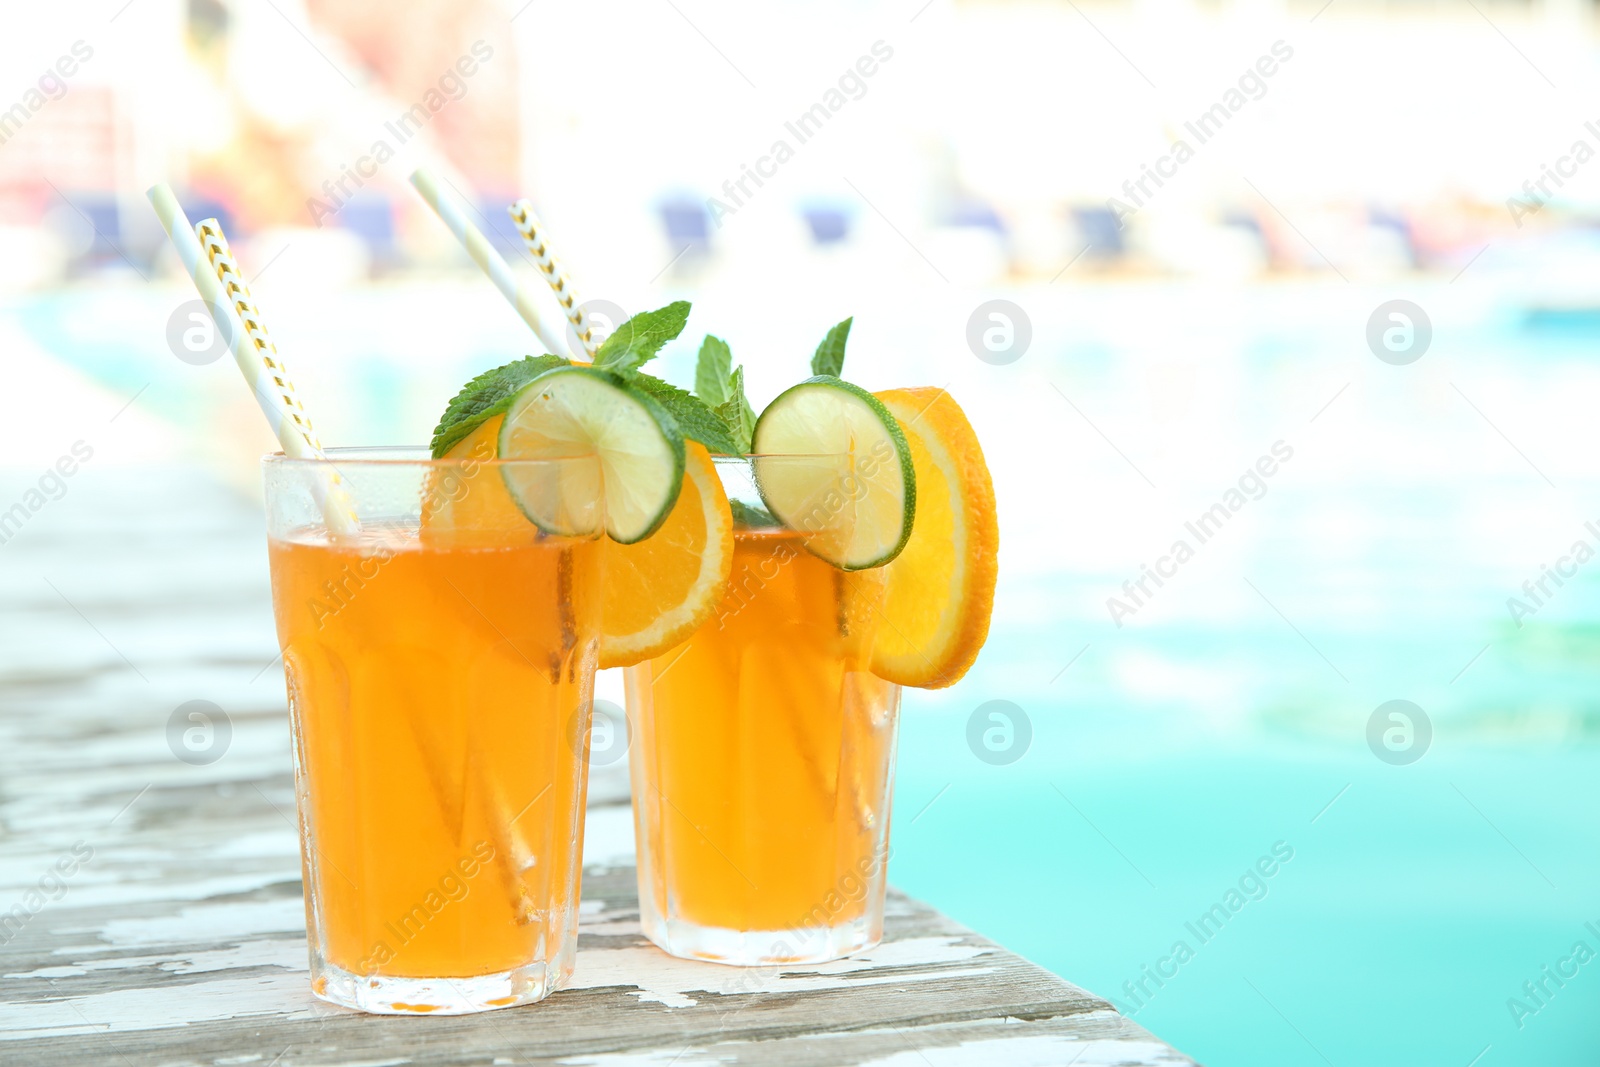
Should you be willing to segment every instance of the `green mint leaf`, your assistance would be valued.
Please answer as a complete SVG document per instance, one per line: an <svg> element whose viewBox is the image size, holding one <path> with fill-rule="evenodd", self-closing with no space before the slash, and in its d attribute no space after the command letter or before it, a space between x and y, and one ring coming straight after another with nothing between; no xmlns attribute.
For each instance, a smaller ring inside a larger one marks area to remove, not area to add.
<svg viewBox="0 0 1600 1067"><path fill-rule="evenodd" d="M440 458L485 421L507 409L512 396L525 384L552 368L570 364L566 358L553 355L527 356L479 375L466 384L448 404L433 434L430 452L435 459Z"/></svg>
<svg viewBox="0 0 1600 1067"><path fill-rule="evenodd" d="M745 503L737 499L729 499L735 528L757 529L781 527L782 523L764 507Z"/></svg>
<svg viewBox="0 0 1600 1067"><path fill-rule="evenodd" d="M731 367L731 353L726 341L709 334L704 338L697 359L694 393L712 408L722 404L728 399L729 378Z"/></svg>
<svg viewBox="0 0 1600 1067"><path fill-rule="evenodd" d="M622 323L601 345L594 355L593 365L597 368L623 373L632 372L655 356L666 343L679 335L685 326L691 305L685 301L677 301L663 308L638 314Z"/></svg>
<svg viewBox="0 0 1600 1067"><path fill-rule="evenodd" d="M853 316L835 325L828 333L816 350L811 361L811 370L814 375L824 374L837 377L841 375L845 352L846 343L853 321Z"/></svg>
<svg viewBox="0 0 1600 1067"><path fill-rule="evenodd" d="M756 418L745 395L743 369L741 364L730 376L728 386L728 399L716 407L715 411L725 424L730 435L737 445L736 454L749 454Z"/></svg>
<svg viewBox="0 0 1600 1067"><path fill-rule="evenodd" d="M726 341L708 334L703 341L697 360L695 392L724 422L738 453L748 453L754 424L754 416L744 394L742 366L731 371L731 353Z"/></svg>
<svg viewBox="0 0 1600 1067"><path fill-rule="evenodd" d="M640 390L659 403L676 421L684 436L699 442L713 453L739 454L742 450L721 417L701 400L687 392L660 379L642 372L628 376L628 384Z"/></svg>

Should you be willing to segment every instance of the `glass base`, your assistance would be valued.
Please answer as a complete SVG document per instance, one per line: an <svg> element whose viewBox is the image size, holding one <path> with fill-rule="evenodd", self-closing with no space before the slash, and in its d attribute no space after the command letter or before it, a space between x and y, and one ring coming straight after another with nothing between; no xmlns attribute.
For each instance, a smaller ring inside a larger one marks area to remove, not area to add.
<svg viewBox="0 0 1600 1067"><path fill-rule="evenodd" d="M760 966L825 963L876 947L882 940L881 913L876 924L867 916L829 928L802 928L765 931L739 931L641 915L643 931L652 942L669 954L680 958L739 966Z"/></svg>
<svg viewBox="0 0 1600 1067"><path fill-rule="evenodd" d="M357 975L323 961L314 971L312 993L326 1002L370 1013L397 1015L461 1015L493 1010L539 1001L566 984L572 969L557 970L546 964L531 964L514 970L472 977L419 978Z"/></svg>

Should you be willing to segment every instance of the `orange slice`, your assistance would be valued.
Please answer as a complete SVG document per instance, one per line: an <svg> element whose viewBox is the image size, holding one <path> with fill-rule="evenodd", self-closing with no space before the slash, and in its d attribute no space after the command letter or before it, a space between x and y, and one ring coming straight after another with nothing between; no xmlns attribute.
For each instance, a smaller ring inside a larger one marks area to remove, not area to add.
<svg viewBox="0 0 1600 1067"><path fill-rule="evenodd" d="M422 495L420 535L424 543L453 548L479 547L486 548L535 541L541 534L512 499L493 460L498 456L498 435L505 416L497 414L452 447L444 458L458 463L431 469Z"/></svg>
<svg viewBox="0 0 1600 1067"><path fill-rule="evenodd" d="M732 511L708 450L690 440L686 442L685 471L679 497L661 525L647 539L624 545L605 537L603 544L603 604L599 667L628 666L656 656L680 644L713 616L722 598L732 568L734 547ZM517 506L492 467L480 468L458 492L440 486L432 495L430 516L425 519L424 537L457 546L502 544L519 536L538 538L538 531ZM503 416L496 415L455 445L446 456L453 459L494 458Z"/></svg>
<svg viewBox="0 0 1600 1067"><path fill-rule="evenodd" d="M686 441L685 474L679 498L660 527L646 540L624 545L607 539L604 548L604 604L600 667L631 666L676 647L712 617L723 596L733 566L734 542L731 508L708 450L696 442Z"/></svg>
<svg viewBox="0 0 1600 1067"><path fill-rule="evenodd" d="M890 681L921 688L943 688L955 684L972 666L988 634L996 580L999 536L992 482L977 437L959 405L942 389L909 387L874 394L896 418L909 443L917 494L915 519L908 543L898 556L884 568L887 586L872 665L873 674Z"/></svg>

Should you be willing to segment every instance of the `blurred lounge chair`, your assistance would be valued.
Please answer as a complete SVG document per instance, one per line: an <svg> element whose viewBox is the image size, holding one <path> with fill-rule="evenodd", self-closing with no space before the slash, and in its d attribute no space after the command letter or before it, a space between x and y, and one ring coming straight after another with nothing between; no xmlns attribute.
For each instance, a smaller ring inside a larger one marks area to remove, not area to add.
<svg viewBox="0 0 1600 1067"><path fill-rule="evenodd" d="M802 206L801 213L809 229L813 242L818 245L828 245L844 241L849 236L852 219L851 213L843 205L832 203L813 203Z"/></svg>

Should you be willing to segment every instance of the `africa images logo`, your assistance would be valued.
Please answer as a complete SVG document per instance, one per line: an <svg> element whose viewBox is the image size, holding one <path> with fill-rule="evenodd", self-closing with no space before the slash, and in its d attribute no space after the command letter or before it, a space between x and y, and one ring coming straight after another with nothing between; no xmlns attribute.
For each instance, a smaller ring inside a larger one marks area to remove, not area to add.
<svg viewBox="0 0 1600 1067"><path fill-rule="evenodd" d="M1192 520L1185 522L1183 529L1194 538L1194 543L1183 537L1176 538L1167 553L1157 558L1154 568L1143 563L1141 575L1122 584L1124 598L1113 595L1105 601L1110 617L1119 629L1155 596L1151 583L1158 589L1166 585L1164 580L1176 577L1181 566L1195 557L1198 548L1214 538L1236 514L1242 511L1249 502L1262 499L1268 492L1270 479L1294 456L1294 448L1280 439L1237 479L1236 486L1226 490L1220 499Z"/></svg>
<svg viewBox="0 0 1600 1067"><path fill-rule="evenodd" d="M388 137L377 137L368 152L357 158L354 165L342 165L340 176L323 181L322 190L326 200L312 196L306 200L307 211L318 228L323 227L327 219L336 216L365 184L377 174L379 169L397 155L397 147L407 143L451 103L462 99L468 92L468 82L494 55L494 49L481 39L471 45L469 54L463 54L425 91L420 99L384 125Z"/></svg>
<svg viewBox="0 0 1600 1067"><path fill-rule="evenodd" d="M736 178L725 180L720 190L726 200L708 196L705 205L709 218L720 230L725 216L735 214L764 184L763 179L775 178L779 167L795 157L797 146L803 145L823 130L824 126L852 100L860 101L868 92L867 80L895 55L892 46L880 39L870 46L870 55L863 55L840 75L835 86L827 89L819 102L812 105L793 120L784 123L784 129L795 140L793 145L784 137L775 138L767 153L756 158L754 169L741 163L741 174Z"/></svg>
<svg viewBox="0 0 1600 1067"><path fill-rule="evenodd" d="M1184 128L1194 140L1194 144L1180 137L1172 142L1170 152L1157 158L1154 167L1141 163L1141 175L1123 182L1122 191L1128 200L1112 197L1107 200L1107 208L1115 218L1119 229L1126 225L1126 220L1148 204L1167 179L1176 178L1180 166L1194 159L1197 145L1203 145L1219 134L1232 117L1242 111L1252 100L1258 101L1268 94L1268 82L1294 55L1294 49L1281 39L1270 45L1270 55L1264 54L1237 79L1236 86L1228 88L1218 100L1193 120L1184 122Z"/></svg>

